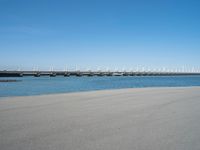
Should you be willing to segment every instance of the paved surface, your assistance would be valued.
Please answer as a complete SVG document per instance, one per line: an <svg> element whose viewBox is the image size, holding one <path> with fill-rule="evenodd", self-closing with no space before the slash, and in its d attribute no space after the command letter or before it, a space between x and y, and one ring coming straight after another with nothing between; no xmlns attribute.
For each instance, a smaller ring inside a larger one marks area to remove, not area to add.
<svg viewBox="0 0 200 150"><path fill-rule="evenodd" d="M160 88L132 89L116 90L78 93L40 96L20 97L0 99L0 150L200 150L200 88L196 87L190 88Z"/></svg>

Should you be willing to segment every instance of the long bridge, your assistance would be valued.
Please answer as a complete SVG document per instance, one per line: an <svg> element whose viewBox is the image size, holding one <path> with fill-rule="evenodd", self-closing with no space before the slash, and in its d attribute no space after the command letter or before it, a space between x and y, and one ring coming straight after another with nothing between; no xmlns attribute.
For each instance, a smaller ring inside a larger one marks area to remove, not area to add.
<svg viewBox="0 0 200 150"><path fill-rule="evenodd" d="M78 76L76 77L86 76L90 77L91 76L179 76L196 75L200 75L200 72L176 72L158 71L0 71L0 77L14 77L33 76L37 77L44 76L48 76L52 77L61 76L67 77L72 76Z"/></svg>

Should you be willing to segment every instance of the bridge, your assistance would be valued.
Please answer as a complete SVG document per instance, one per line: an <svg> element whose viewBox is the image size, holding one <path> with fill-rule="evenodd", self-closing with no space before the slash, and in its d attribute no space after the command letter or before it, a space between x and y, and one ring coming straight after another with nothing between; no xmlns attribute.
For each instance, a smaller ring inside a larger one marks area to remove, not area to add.
<svg viewBox="0 0 200 150"><path fill-rule="evenodd" d="M44 76L48 76L52 77L61 76L67 77L72 76L78 76L76 77L86 76L90 77L95 76L181 76L196 75L200 75L200 72L175 72L157 71L0 71L0 77L14 77L33 76L37 77Z"/></svg>

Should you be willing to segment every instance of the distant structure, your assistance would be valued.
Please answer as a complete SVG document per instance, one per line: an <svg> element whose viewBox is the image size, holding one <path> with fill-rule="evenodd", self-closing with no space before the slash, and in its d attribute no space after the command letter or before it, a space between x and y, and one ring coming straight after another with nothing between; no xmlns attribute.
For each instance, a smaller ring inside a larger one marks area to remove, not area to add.
<svg viewBox="0 0 200 150"><path fill-rule="evenodd" d="M127 70L123 69L122 70L114 69L114 71L110 70L107 68L104 70L102 70L98 68L96 71L88 69L89 70L80 70L76 68L75 70L71 70L67 69L67 67L62 71L54 71L53 67L51 67L49 71L41 71L37 68L34 67L33 71L23 71L19 69L15 71L8 71L6 70L0 71L0 77L14 77L33 76L37 77L44 76L48 76L52 77L61 76L67 77L72 76L78 76L76 77L87 76L89 77L94 76L181 76L196 75L200 75L200 69L196 69L194 68L188 69L184 67L175 69L168 69L164 67L160 69L151 69L142 67L142 68L131 69Z"/></svg>

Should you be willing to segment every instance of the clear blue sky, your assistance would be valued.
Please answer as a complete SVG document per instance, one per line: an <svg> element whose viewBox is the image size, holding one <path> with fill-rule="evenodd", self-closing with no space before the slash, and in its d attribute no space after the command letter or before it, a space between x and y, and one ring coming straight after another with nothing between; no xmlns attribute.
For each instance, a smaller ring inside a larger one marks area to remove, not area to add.
<svg viewBox="0 0 200 150"><path fill-rule="evenodd" d="M132 68L137 66L156 67L173 67L190 66L200 67L200 0L117 0L0 0L0 69L31 69L36 66L42 69L48 69L52 66L57 69L63 69L65 65L71 67L78 66L84 68L88 67L93 68L99 67L120 68Z"/></svg>

